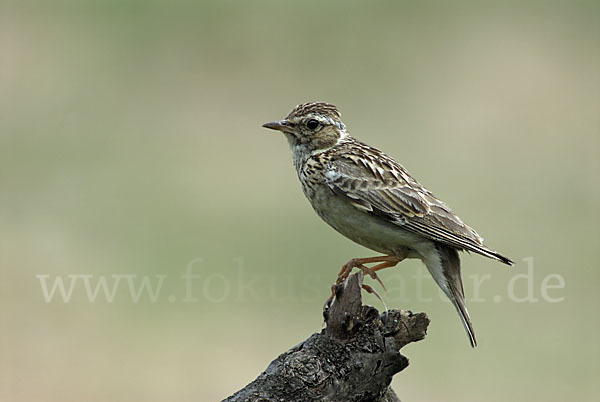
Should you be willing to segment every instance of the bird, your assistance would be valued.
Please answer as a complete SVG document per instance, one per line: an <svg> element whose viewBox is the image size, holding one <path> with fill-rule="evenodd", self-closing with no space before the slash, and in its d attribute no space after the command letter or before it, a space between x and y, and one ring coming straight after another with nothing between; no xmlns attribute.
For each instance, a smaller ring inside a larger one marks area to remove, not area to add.
<svg viewBox="0 0 600 402"><path fill-rule="evenodd" d="M382 255L373 257L353 258L341 267L337 283L345 279L354 268L358 268L380 281L375 272L395 265L407 258L421 259L435 281L457 310L472 347L478 345L475 333L466 305L458 251L473 252L511 266L513 261L484 245L482 237L453 213L449 207L418 182L402 165L380 150L366 144L351 136L341 118L341 114L335 105L324 102L310 102L297 105L284 119L265 123L262 127L283 132L291 148L293 162L304 194L317 214L336 231L353 241ZM378 264L369 268L364 264Z"/></svg>

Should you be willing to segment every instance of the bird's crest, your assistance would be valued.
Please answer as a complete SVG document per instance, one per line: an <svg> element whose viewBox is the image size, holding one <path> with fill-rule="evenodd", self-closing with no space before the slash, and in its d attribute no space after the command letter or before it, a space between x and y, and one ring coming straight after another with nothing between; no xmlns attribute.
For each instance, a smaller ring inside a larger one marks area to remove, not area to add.
<svg viewBox="0 0 600 402"><path fill-rule="evenodd" d="M328 117L337 122L339 122L341 118L341 114L335 105L323 102L311 102L298 105L290 112L286 118L286 120L290 120L298 117L305 116L311 114L319 114Z"/></svg>

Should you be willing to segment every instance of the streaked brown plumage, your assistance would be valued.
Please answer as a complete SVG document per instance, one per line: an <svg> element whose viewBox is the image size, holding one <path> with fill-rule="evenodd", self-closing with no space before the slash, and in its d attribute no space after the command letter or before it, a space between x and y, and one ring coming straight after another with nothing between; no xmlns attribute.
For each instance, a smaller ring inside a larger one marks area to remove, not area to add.
<svg viewBox="0 0 600 402"><path fill-rule="evenodd" d="M355 259L342 270L357 266L364 268L365 263L381 263L370 270L375 271L395 265L404 258L418 258L423 261L439 286L454 304L464 325L472 345L476 346L476 338L465 304L458 251L471 251L512 266L512 261L483 245L483 239L471 228L465 224L441 201L419 183L398 163L384 153L357 140L348 134L335 105L319 102L302 104L293 109L284 120L266 123L264 127L281 131L285 134L292 149L294 162L304 193L319 216L340 233L354 241L385 256L366 259Z"/></svg>

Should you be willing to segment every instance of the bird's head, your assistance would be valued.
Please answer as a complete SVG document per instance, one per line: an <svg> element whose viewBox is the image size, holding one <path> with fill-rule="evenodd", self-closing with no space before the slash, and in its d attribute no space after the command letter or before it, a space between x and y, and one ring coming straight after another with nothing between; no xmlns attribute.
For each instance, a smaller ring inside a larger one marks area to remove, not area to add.
<svg viewBox="0 0 600 402"><path fill-rule="evenodd" d="M334 105L322 102L315 102L301 104L295 107L283 120L275 121L263 124L263 127L280 131L284 133L289 142L292 149L300 147L310 152L328 149L337 144L339 139L347 135L345 126L340 119L341 115L336 106Z"/></svg>

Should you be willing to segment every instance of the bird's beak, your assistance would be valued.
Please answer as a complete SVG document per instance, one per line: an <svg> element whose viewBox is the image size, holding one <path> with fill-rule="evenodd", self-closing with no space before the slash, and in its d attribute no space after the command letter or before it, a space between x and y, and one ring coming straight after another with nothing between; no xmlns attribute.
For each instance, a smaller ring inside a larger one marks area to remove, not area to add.
<svg viewBox="0 0 600 402"><path fill-rule="evenodd" d="M288 124L287 120L281 120L279 121L275 121L266 123L262 125L263 127L275 130L281 131L285 131L286 128L288 128Z"/></svg>

